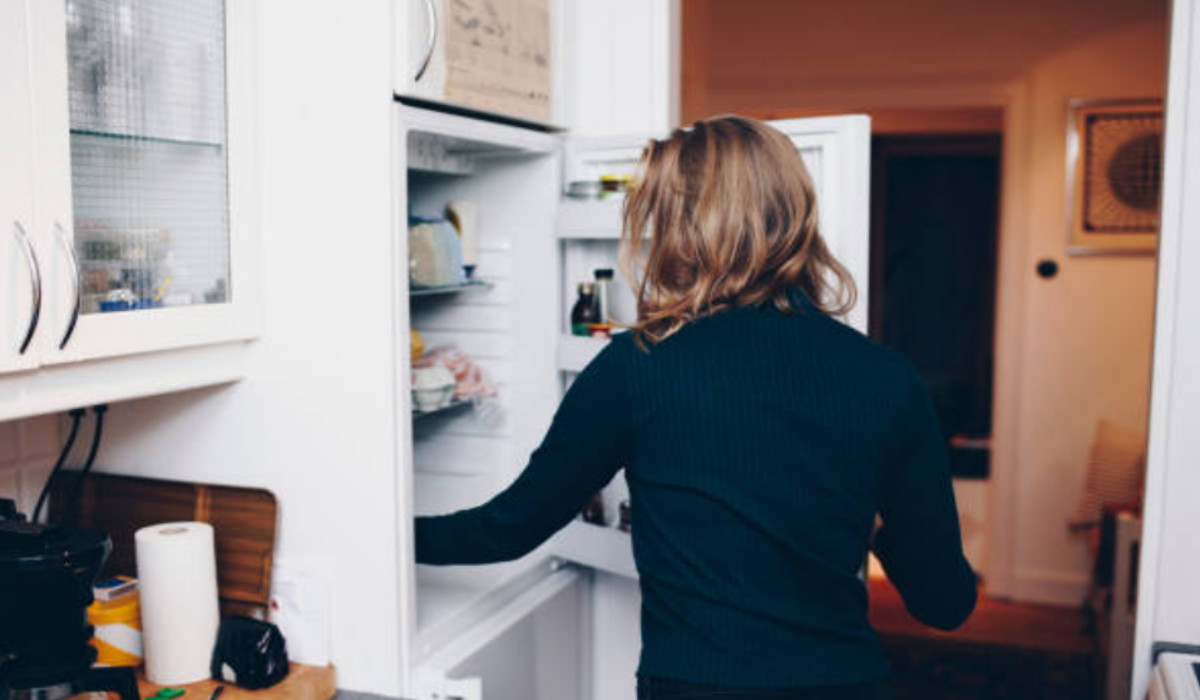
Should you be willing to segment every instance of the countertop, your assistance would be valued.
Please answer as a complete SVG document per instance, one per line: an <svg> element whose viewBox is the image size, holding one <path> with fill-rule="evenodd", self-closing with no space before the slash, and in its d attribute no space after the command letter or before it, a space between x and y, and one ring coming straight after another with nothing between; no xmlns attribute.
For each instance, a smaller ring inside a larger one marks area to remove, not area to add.
<svg viewBox="0 0 1200 700"><path fill-rule="evenodd" d="M225 687L220 700L329 700L337 696L344 700L354 700L354 694L338 694L336 684L336 674L333 666L322 667L292 664L288 677L278 684L268 689L253 691L212 680L178 686L186 691L178 700L208 700L219 685ZM151 683L139 676L139 692L143 698L153 697L161 687Z"/></svg>

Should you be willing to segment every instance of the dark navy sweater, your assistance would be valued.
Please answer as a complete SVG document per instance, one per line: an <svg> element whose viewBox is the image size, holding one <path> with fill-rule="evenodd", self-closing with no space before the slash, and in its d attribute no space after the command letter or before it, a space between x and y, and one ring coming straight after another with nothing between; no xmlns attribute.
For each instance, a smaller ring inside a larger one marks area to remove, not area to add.
<svg viewBox="0 0 1200 700"><path fill-rule="evenodd" d="M722 312L694 322L646 352L627 334L618 335L571 385L544 440L521 475L508 489L481 507L416 521L416 560L431 564L487 563L523 556L567 523L624 466L631 494L633 546L643 598L641 675L723 685L789 687L870 682L888 674L877 638L868 622L866 589L858 574L868 550L877 512L884 522L872 545L913 616L937 628L954 629L972 612L976 597L975 577L964 558L944 441L926 389L909 361L810 307L790 315L768 306Z"/></svg>

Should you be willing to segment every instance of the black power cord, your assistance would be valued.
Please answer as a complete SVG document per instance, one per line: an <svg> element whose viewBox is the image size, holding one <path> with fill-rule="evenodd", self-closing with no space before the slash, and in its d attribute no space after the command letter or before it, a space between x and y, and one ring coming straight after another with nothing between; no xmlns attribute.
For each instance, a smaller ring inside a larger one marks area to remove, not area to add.
<svg viewBox="0 0 1200 700"><path fill-rule="evenodd" d="M104 416L109 407L105 403L93 406L96 422L93 437L88 454L79 474L69 500L62 512L64 520L69 526L77 523L79 514L77 510L78 500L83 489L84 483L94 464L101 443L104 421Z"/></svg>
<svg viewBox="0 0 1200 700"><path fill-rule="evenodd" d="M69 411L72 422L69 434L51 471L41 491L31 518L31 522L35 523L39 522L41 512L56 480L63 467L76 439L81 421L86 412L82 408Z"/></svg>

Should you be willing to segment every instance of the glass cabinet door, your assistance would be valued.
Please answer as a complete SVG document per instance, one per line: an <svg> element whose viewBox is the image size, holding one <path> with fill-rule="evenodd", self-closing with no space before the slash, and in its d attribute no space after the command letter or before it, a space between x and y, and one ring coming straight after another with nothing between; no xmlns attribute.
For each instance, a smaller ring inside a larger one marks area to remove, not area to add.
<svg viewBox="0 0 1200 700"><path fill-rule="evenodd" d="M36 130L36 241L43 258L47 289L40 361L47 365L228 342L254 337L258 327L257 224L254 132L257 119L255 2L244 0L38 0L32 4Z"/></svg>
<svg viewBox="0 0 1200 700"><path fill-rule="evenodd" d="M66 0L71 183L74 224L74 247L79 273L79 314L137 313L160 308L226 303L231 297L228 165L226 142L225 25L224 0Z"/></svg>

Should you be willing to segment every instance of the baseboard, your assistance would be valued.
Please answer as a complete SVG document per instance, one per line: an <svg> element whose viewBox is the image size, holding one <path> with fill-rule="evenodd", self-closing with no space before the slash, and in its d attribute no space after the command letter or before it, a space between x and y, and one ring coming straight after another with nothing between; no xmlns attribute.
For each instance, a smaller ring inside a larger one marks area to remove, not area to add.
<svg viewBox="0 0 1200 700"><path fill-rule="evenodd" d="M1062 606L1076 606L1084 603L1089 584L1089 577L1085 574L1030 570L1017 570L1011 581L1011 592L1008 598L1020 602Z"/></svg>

